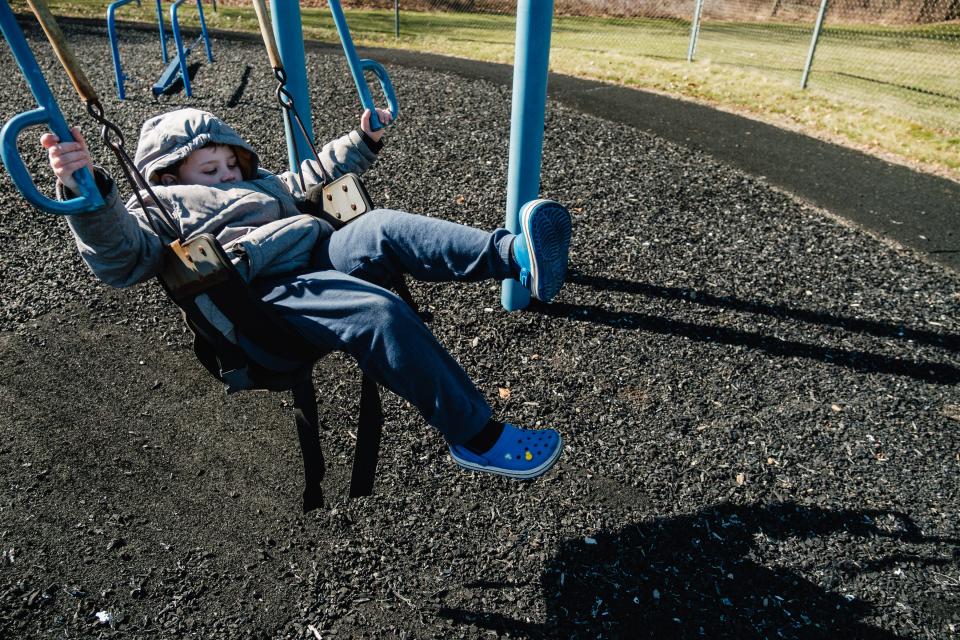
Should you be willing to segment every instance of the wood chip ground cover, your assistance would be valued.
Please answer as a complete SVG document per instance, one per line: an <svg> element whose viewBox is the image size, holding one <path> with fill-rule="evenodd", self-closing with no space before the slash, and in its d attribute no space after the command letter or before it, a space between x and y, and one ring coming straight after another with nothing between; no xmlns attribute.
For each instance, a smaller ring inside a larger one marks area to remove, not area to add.
<svg viewBox="0 0 960 640"><path fill-rule="evenodd" d="M413 294L436 315L431 328L469 372L503 419L560 428L568 445L556 469L538 482L520 483L456 471L439 437L397 396L385 395L387 425L375 497L345 502L357 399L357 369L342 356L329 357L316 369L324 417L334 429L324 436L331 508L299 516L301 474L289 396L259 392L227 397L195 361L178 315L154 284L116 292L98 284L81 263L63 220L29 210L4 174L0 187L4 256L0 267L0 636L13 638L624 637L945 638L960 634L960 423L959 276L822 216L758 180L652 136L551 103L545 138L542 193L570 205L575 221L571 278L555 304L509 315L500 309L498 284L415 284ZM501 224L504 205L510 89L409 68L390 68L403 114L367 183L375 202L492 229ZM184 103L217 112L253 142L268 167L282 168L287 157L269 69L258 43L215 41L216 64L196 68L193 100L178 92L153 101L148 88L160 70L155 39L139 31L124 35L124 66L139 81L122 107L114 100L107 42L100 31L68 26L69 39L132 147L144 117ZM324 141L355 126L359 109L341 55L321 49L308 56L317 138ZM67 114L95 140L95 134L37 31L29 38ZM33 104L21 80L9 73L0 100L5 118ZM22 139L25 157L42 184L49 174L32 138Z"/></svg>

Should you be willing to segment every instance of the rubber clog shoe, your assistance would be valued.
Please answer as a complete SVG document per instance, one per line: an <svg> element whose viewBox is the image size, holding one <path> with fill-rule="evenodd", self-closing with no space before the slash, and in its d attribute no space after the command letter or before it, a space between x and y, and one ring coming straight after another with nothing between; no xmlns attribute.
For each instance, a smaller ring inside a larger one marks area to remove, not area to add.
<svg viewBox="0 0 960 640"><path fill-rule="evenodd" d="M535 430L520 428L505 422L503 431L500 437L490 450L483 454L476 454L462 445L450 445L450 453L456 464L467 469L492 473L518 479L531 479L542 475L556 463L562 450L562 438L557 431L550 429L539 429Z"/></svg>
<svg viewBox="0 0 960 640"><path fill-rule="evenodd" d="M554 201L543 199L538 199L526 203L519 212L520 233L513 245L514 257L520 268L519 278L521 285L528 289L535 298L544 302L549 302L556 296L563 284L566 274L572 223L570 215L566 208Z"/></svg>

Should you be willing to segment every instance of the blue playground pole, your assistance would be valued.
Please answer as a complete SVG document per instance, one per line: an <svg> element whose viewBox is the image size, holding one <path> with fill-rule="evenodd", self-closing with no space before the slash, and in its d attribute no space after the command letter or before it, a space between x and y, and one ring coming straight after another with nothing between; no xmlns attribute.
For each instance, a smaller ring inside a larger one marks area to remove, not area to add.
<svg viewBox="0 0 960 640"><path fill-rule="evenodd" d="M313 136L310 100L306 74L304 41L299 0L269 0L275 39L287 79L286 89L294 99L294 105L311 140L306 140L297 127L291 128L289 123L285 122L286 137L290 169L298 173L300 169L296 162L294 148L300 150L301 161L313 158L311 144Z"/></svg>
<svg viewBox="0 0 960 640"><path fill-rule="evenodd" d="M142 0L115 0L107 8L107 30L110 43L118 95L119 100L125 100L125 83L126 77L122 69L119 50L115 16L118 9L135 1L140 6ZM161 0L156 0L156 8L160 40L162 61L165 66L168 62L168 56L165 35Z"/></svg>
<svg viewBox="0 0 960 640"><path fill-rule="evenodd" d="M108 6L107 13L107 26L108 36L111 46L112 59L114 65L115 79L119 100L125 100L125 90L124 86L125 80L121 65L119 48L117 38L115 22L115 16L116 10L120 7L131 3L135 1L139 4L139 0L116 0Z"/></svg>
<svg viewBox="0 0 960 640"><path fill-rule="evenodd" d="M161 52L162 62L165 66L168 62L168 53L164 25L163 12L161 2L161 0L156 0L156 10L158 21L159 35L161 47Z"/></svg>
<svg viewBox="0 0 960 640"><path fill-rule="evenodd" d="M365 78L364 71L372 71L377 76L387 101L393 120L396 121L399 111L395 93L387 72L383 66L372 60L359 58L352 40L346 20L339 0L328 0L329 5L348 64L352 76L363 108L371 111L370 121L372 130L377 131L383 127L379 119L373 99Z"/></svg>
<svg viewBox="0 0 960 640"><path fill-rule="evenodd" d="M187 57L192 47L184 48L179 28L178 9L187 0L176 0L171 7L171 25L177 52L177 60L185 91L186 97L192 97L192 92L189 80ZM202 0L197 0L197 6L201 31L201 38L204 42L207 57L209 62L213 62L211 46L205 22L202 5ZM169 67L158 85L166 85L173 77L166 74L173 70ZM157 84L153 91L157 93Z"/></svg>
<svg viewBox="0 0 960 640"><path fill-rule="evenodd" d="M513 233L520 233L519 211L523 204L537 198L539 194L542 149L553 4L552 0L518 0L510 143L509 150L506 215L505 227ZM503 280L501 303L507 311L523 309L530 303L530 293L515 280Z"/></svg>
<svg viewBox="0 0 960 640"><path fill-rule="evenodd" d="M81 196L64 202L53 200L43 195L35 185L28 169L19 154L17 138L24 129L36 125L47 124L53 133L66 142L74 140L66 122L7 1L0 0L0 28L39 107L33 110L21 113L10 119L0 131L0 156L11 178L24 197L33 205L47 212L62 215L73 215L101 208L104 204L90 169L84 168L74 174Z"/></svg>

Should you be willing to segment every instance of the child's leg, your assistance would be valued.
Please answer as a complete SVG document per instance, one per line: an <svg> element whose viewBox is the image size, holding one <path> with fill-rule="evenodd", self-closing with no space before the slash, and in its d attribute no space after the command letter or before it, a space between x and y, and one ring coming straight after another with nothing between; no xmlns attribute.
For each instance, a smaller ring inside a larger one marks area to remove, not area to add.
<svg viewBox="0 0 960 640"><path fill-rule="evenodd" d="M313 265L320 269L330 268L374 282L388 283L400 275L409 274L418 281L472 281L516 278L517 273L511 263L511 244L515 236L504 229L489 232L444 220L397 211L380 209L370 212L335 232L316 248Z"/></svg>
<svg viewBox="0 0 960 640"><path fill-rule="evenodd" d="M385 289L337 271L320 271L274 280L261 286L259 292L263 299L270 304L307 339L324 348L343 351L354 357L363 371L380 384L412 403L429 423L440 431L451 445L467 442L482 430L492 415L491 408L464 371L404 301Z"/></svg>

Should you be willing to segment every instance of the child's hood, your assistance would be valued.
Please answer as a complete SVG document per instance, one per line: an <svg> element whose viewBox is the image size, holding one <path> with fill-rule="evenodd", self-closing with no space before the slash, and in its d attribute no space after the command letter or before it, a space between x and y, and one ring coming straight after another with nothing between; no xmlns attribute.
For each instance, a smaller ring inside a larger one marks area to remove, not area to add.
<svg viewBox="0 0 960 640"><path fill-rule="evenodd" d="M156 183L155 176L157 171L170 166L189 156L192 152L210 143L229 145L234 148L244 179L255 177L259 164L259 157L250 145L227 124L212 114L195 108L183 108L147 119L142 126L135 156L135 164L149 182Z"/></svg>

